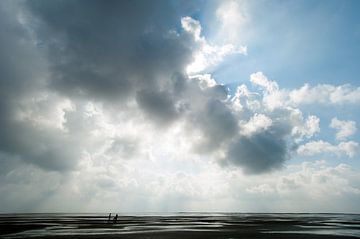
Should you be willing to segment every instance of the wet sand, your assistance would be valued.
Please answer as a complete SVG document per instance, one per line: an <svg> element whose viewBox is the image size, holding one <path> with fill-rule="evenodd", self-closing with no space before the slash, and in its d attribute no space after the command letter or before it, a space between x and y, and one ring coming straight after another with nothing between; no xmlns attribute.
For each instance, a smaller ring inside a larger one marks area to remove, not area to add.
<svg viewBox="0 0 360 239"><path fill-rule="evenodd" d="M171 239L184 238L280 238L360 238L360 215L330 214L228 214L209 214L179 213L170 215L147 215L135 216L119 214L118 223L108 222L106 214L0 214L0 238L124 238L167 238Z"/></svg>

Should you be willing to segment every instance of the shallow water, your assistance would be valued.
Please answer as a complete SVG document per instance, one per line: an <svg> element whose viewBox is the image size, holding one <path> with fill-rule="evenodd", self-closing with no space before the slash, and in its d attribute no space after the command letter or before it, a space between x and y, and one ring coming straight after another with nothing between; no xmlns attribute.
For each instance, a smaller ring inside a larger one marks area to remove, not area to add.
<svg viewBox="0 0 360 239"><path fill-rule="evenodd" d="M230 213L179 213L163 215L128 215L120 214L117 223L107 222L107 214L0 214L0 238L28 238L32 237L39 238L117 238L360 238L360 215L350 214L252 214Z"/></svg>

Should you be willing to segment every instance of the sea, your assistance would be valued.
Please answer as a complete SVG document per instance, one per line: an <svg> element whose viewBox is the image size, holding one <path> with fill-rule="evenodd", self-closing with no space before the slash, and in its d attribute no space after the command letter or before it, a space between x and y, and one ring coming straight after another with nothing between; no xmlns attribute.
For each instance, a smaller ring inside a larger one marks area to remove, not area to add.
<svg viewBox="0 0 360 239"><path fill-rule="evenodd" d="M118 213L118 219L114 220L116 213L112 213L109 219L109 213L81 214L50 213L52 214L0 214L0 238L116 238L168 238L174 239L179 238L183 239L188 238L288 238L360 238L360 214L336 214L282 213L269 214L249 213L182 213L160 214L153 213L147 214L130 214Z"/></svg>

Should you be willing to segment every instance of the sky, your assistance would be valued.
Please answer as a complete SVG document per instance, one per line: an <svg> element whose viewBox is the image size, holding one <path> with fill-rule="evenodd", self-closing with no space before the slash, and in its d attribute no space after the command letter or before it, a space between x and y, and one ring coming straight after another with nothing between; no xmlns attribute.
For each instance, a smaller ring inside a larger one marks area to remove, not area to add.
<svg viewBox="0 0 360 239"><path fill-rule="evenodd" d="M117 212L121 213L178 212L333 212L360 213L360 168L358 120L360 116L360 34L359 1L312 1L308 0L294 1L238 1L234 0L210 1L143 0L125 1L3 0L0 4L0 212Z"/></svg>

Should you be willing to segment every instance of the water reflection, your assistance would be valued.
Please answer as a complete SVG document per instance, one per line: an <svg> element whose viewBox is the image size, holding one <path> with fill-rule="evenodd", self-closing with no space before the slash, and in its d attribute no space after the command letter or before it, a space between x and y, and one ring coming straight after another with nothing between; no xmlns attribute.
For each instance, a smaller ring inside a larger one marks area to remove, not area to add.
<svg viewBox="0 0 360 239"><path fill-rule="evenodd" d="M120 236L124 238L134 237L139 238L146 238L150 235L155 237L170 238L185 238L191 236L197 235L196 238L224 238L228 237L267 238L295 238L300 235L303 238L314 238L308 235L341 236L350 236L356 238L360 238L360 215L344 214L242 214L230 213L232 214L220 213L213 214L207 213L200 214L192 213L177 213L179 214L156 215L157 214L145 215L121 215L120 213L116 224L108 222L108 214L14 214L16 215L4 214L0 215L0 234L2 238L26 238L31 237L44 238L56 236L60 237L72 236L76 238L83 238L87 236L98 236L103 238Z"/></svg>

